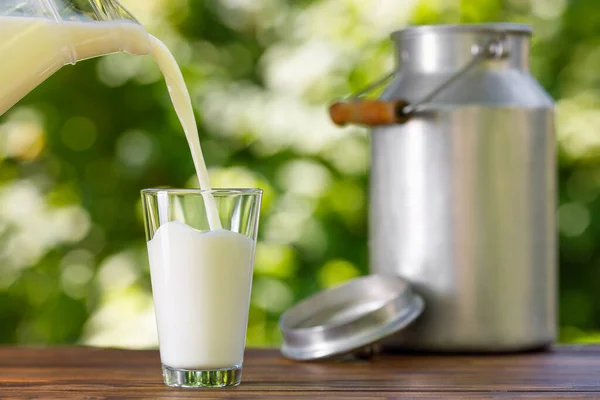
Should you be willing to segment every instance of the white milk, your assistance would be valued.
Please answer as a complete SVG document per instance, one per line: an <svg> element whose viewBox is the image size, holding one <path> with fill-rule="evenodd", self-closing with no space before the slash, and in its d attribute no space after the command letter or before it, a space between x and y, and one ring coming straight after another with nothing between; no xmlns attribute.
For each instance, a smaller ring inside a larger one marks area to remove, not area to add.
<svg viewBox="0 0 600 400"><path fill-rule="evenodd" d="M89 21L85 22L57 21L44 18L20 17L0 17L0 115L51 75L66 64L89 58L121 51L125 51L134 54L152 54L165 78L174 107L184 130L191 152L201 189L210 190L211 188L199 140L197 127L189 94L177 63L164 44L147 33L141 25L128 21L111 22L107 21L99 22ZM208 221L211 229L220 229L221 226L213 196L208 193L205 197Z"/></svg>
<svg viewBox="0 0 600 400"><path fill-rule="evenodd" d="M208 232L200 232L180 222L169 222L159 227L148 246L155 309L158 327L161 360L166 366L185 369L211 369L236 366L242 364L248 314L254 252L254 241L244 235L224 230L215 230Z"/></svg>

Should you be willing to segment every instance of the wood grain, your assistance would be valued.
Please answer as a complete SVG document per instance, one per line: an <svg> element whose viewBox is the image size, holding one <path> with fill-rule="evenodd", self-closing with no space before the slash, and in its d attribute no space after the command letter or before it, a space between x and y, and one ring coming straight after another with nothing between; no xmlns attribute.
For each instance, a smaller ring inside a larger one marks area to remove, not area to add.
<svg viewBox="0 0 600 400"><path fill-rule="evenodd" d="M176 399L197 398L323 398L382 399L403 397L418 399L450 398L479 399L508 399L517 397L537 399L600 398L600 346L581 346L577 347L560 347L549 352L514 355L487 356L398 354L382 355L367 361L358 361L299 363L282 358L277 350L248 350L245 357L242 385L236 388L213 390L188 390L167 388L162 384L158 352L76 347L52 348L24 348L0 347L0 398L89 399L144 398Z"/></svg>

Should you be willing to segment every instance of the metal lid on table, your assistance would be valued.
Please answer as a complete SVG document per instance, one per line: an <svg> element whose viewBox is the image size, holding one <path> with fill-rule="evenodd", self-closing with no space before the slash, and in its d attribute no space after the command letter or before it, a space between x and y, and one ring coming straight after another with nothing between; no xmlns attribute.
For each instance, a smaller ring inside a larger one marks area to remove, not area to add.
<svg viewBox="0 0 600 400"><path fill-rule="evenodd" d="M413 292L409 282L396 276L371 275L354 279L340 286L323 291L302 301L284 313L278 323L285 339L280 351L287 357L296 360L311 360L322 359L345 354L357 352L403 329L417 318L423 310L424 303L421 297Z"/></svg>

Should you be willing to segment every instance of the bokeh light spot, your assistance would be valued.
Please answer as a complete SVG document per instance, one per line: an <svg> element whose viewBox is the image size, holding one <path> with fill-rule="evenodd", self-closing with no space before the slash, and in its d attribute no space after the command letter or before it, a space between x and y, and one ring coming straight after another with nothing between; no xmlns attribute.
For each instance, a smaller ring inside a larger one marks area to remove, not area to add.
<svg viewBox="0 0 600 400"><path fill-rule="evenodd" d="M27 160L31 160L37 158L41 153L45 146L45 134L43 120L41 116L37 110L26 107L21 107L14 110L9 114L6 122L0 125L0 157L12 157Z"/></svg>
<svg viewBox="0 0 600 400"><path fill-rule="evenodd" d="M128 131L121 135L117 143L116 153L119 160L128 167L140 167L145 165L151 157L153 149L152 141L146 132L139 130L131 130L133 131Z"/></svg>
<svg viewBox="0 0 600 400"><path fill-rule="evenodd" d="M566 236L579 236L586 230L590 222L590 214L588 208L580 203L568 203L560 206L558 212L560 233Z"/></svg>
<svg viewBox="0 0 600 400"><path fill-rule="evenodd" d="M128 54L119 53L105 56L100 59L97 64L97 72L99 80L105 85L111 88L115 88L124 85L131 79L135 77L140 67L142 60L138 57L133 57Z"/></svg>
<svg viewBox="0 0 600 400"><path fill-rule="evenodd" d="M295 255L291 247L286 245L273 244L266 242L259 242L257 245L254 270L256 274L265 275L280 278L285 278L293 276L295 269L294 259Z"/></svg>
<svg viewBox="0 0 600 400"><path fill-rule="evenodd" d="M294 299L292 290L287 284L277 279L265 277L257 277L253 283L252 296L251 303L255 306L260 308L268 312L276 313L280 313L284 311L292 305Z"/></svg>
<svg viewBox="0 0 600 400"><path fill-rule="evenodd" d="M83 151L91 148L96 140L97 134L97 130L95 125L89 118L79 116L81 117L72 117L66 121L61 130L61 138L66 147L74 151Z"/></svg>
<svg viewBox="0 0 600 400"><path fill-rule="evenodd" d="M90 265L82 264L69 264L64 268L60 278L62 290L71 297L76 299L85 297L88 294L87 285L93 276L93 270Z"/></svg>
<svg viewBox="0 0 600 400"><path fill-rule="evenodd" d="M331 174L327 168L321 164L310 160L295 160L284 164L278 172L278 180L280 185L288 191L295 194L315 198L319 197L327 190L332 179Z"/></svg>
<svg viewBox="0 0 600 400"><path fill-rule="evenodd" d="M327 262L321 267L318 273L318 279L321 286L325 288L336 286L348 280L359 276L360 274L359 269L354 264L349 261L341 259L335 259Z"/></svg>

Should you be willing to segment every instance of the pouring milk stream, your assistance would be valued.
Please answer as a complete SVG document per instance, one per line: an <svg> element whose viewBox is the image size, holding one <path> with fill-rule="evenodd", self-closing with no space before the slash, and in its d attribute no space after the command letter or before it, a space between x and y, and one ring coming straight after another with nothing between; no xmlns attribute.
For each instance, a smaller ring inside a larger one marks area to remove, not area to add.
<svg viewBox="0 0 600 400"><path fill-rule="evenodd" d="M180 222L167 222L160 227L148 244L157 321L163 364L179 368L203 368L228 367L242 363L244 342L224 348L211 348L210 344L246 327L250 283L254 253L252 240L241 234L222 229L214 198L209 192L204 195L210 232L200 232ZM180 70L168 48L159 40L148 34L142 26L128 20L106 21L57 21L47 18L12 16L0 16L0 53L3 59L0 69L0 115L64 65L85 59L121 51L137 55L152 54L164 76L173 105L183 128L190 148L201 189L210 190L209 178L202 152L190 97ZM199 311L214 296L225 299L219 310L198 312L191 316L179 308L170 306L176 300L172 298L175 291L179 300L184 299ZM227 276L241 276L240 285L232 285L230 279L223 279L223 273ZM199 280L203 281L201 291L196 284Z"/></svg>
<svg viewBox="0 0 600 400"><path fill-rule="evenodd" d="M201 189L210 190L210 184L198 136L197 128L190 97L180 70L174 58L168 49L161 41L150 35L138 24L127 21L58 22L43 18L19 17L0 17L0 37L2 41L0 51L4 60L0 69L0 82L2 86L0 100L0 115L65 64L116 52L121 49L129 53L140 55L151 53L164 76L176 112L182 125L190 148ZM213 197L206 195L207 213L211 229L220 229L221 227Z"/></svg>

